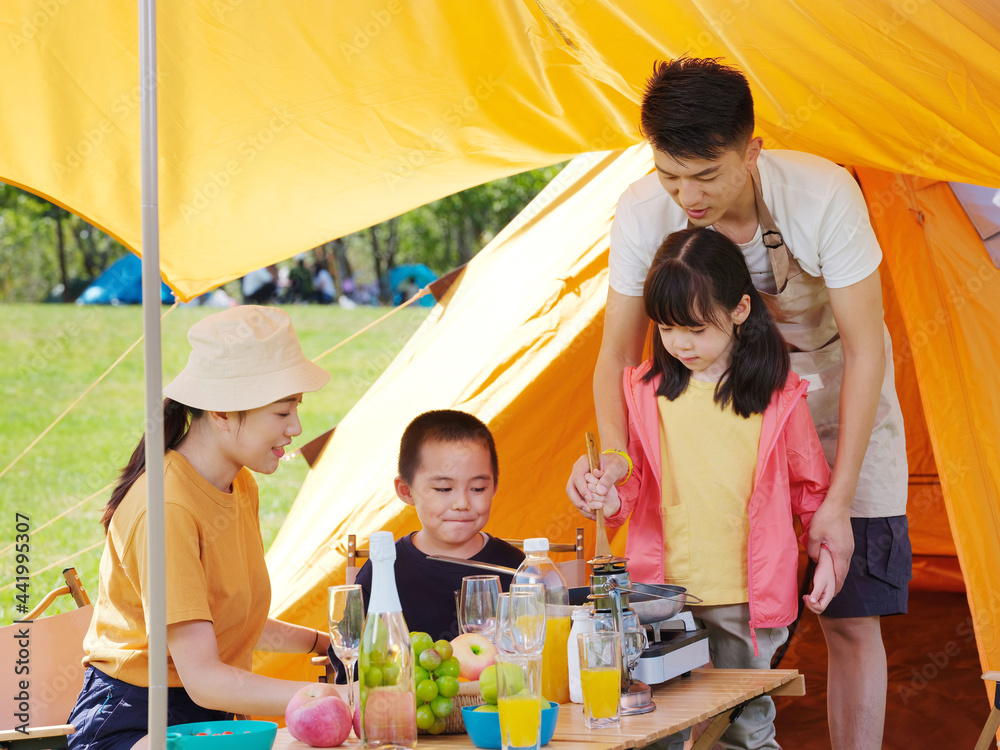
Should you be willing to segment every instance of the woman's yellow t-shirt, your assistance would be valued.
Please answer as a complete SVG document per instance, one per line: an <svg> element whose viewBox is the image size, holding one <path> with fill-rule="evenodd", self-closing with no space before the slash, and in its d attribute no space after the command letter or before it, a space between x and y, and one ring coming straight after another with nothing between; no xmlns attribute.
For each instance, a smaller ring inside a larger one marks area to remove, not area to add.
<svg viewBox="0 0 1000 750"><path fill-rule="evenodd" d="M251 672L253 652L264 627L270 603L270 586L259 525L257 484L245 467L235 478L231 494L220 491L201 476L180 453L169 451L165 457L164 485L165 489L167 624L196 620L212 621L222 662ZM94 615L84 643L84 661L111 676L137 686L148 686L148 636L146 475L132 486L113 516L100 565L100 587ZM168 663L168 687L182 686L171 659Z"/></svg>
<svg viewBox="0 0 1000 750"><path fill-rule="evenodd" d="M722 409L713 401L716 384L691 379L685 391L674 401L658 396L662 472L661 511L664 535L665 582L683 585L690 593L703 599L706 606L748 602L747 542L749 534L748 504L752 492L763 415L742 418L729 407Z"/></svg>

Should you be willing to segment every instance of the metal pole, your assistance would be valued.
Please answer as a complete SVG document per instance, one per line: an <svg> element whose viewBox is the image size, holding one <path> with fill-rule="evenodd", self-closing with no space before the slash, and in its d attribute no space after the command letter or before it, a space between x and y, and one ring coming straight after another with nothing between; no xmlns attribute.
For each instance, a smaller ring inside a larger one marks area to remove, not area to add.
<svg viewBox="0 0 1000 750"><path fill-rule="evenodd" d="M161 310L161 281L159 265L158 182L156 23L156 0L139 0L139 40L140 56L142 276L142 297L144 337L147 512L148 581L149 683L148 730L150 750L166 750L167 696L166 593L163 465L164 451L160 314Z"/></svg>

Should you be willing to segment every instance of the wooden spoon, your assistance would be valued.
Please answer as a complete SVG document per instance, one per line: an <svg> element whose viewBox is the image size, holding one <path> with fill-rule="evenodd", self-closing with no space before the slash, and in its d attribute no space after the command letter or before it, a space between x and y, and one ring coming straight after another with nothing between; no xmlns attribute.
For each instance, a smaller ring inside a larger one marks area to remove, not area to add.
<svg viewBox="0 0 1000 750"><path fill-rule="evenodd" d="M595 557L612 557L612 552L610 546L605 527L603 508L598 508L596 511L597 533L595 545ZM600 468L600 455L595 436L590 432L586 432L586 438L590 470L593 471Z"/></svg>

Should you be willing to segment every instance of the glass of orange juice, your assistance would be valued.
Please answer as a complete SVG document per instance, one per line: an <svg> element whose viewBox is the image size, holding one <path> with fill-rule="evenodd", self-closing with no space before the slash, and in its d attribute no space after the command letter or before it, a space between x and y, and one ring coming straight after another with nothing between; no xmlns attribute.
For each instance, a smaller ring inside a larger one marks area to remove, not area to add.
<svg viewBox="0 0 1000 750"><path fill-rule="evenodd" d="M540 735L542 700L541 691L542 660L539 654L507 653L498 653L495 660L496 666L498 705L501 739L503 750L526 749L537 750L540 746Z"/></svg>
<svg viewBox="0 0 1000 750"><path fill-rule="evenodd" d="M620 635L613 631L599 631L579 635L578 641L585 722L588 729L599 729L620 726L621 660Z"/></svg>

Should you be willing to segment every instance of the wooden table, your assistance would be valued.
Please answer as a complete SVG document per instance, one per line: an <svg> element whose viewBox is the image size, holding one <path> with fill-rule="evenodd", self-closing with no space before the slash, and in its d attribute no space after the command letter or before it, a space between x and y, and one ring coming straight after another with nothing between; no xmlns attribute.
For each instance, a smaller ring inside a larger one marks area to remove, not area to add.
<svg viewBox="0 0 1000 750"><path fill-rule="evenodd" d="M623 717L619 728L600 730L587 730L580 705L568 704L561 706L553 740L547 747L551 750L631 750L679 733L707 719L716 717L694 747L710 747L728 727L728 718L733 708L750 699L763 694L793 696L805 694L804 679L796 670L733 670L697 669L689 677L679 678L653 688L653 698L657 710L647 714ZM466 734L433 736L421 734L418 747L427 750L465 750L473 747ZM297 741L284 729L279 729L273 750L306 750L309 746ZM347 748L360 746L360 741L352 737L344 744Z"/></svg>

